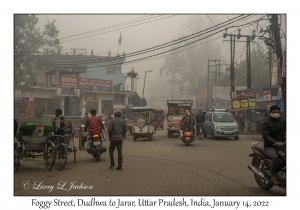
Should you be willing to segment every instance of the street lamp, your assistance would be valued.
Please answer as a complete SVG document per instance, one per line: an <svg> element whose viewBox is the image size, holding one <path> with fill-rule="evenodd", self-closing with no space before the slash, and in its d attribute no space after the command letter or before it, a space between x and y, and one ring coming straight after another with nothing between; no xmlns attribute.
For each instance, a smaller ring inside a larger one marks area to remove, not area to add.
<svg viewBox="0 0 300 210"><path fill-rule="evenodd" d="M151 72L153 71L151 70L149 70L145 72L144 84L143 88L142 99L144 98L144 93L145 83L146 77L146 73ZM141 103L142 105L142 101L141 99Z"/></svg>

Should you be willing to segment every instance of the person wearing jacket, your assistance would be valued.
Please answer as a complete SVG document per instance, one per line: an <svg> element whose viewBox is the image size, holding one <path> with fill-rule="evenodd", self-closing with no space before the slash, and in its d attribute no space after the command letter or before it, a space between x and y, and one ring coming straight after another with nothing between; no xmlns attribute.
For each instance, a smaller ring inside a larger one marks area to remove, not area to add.
<svg viewBox="0 0 300 210"><path fill-rule="evenodd" d="M275 175L276 175L276 169L278 161L279 156L278 158L277 151L278 147L282 147L285 141L286 125L286 121L281 117L280 116L280 108L276 105L274 105L270 107L270 115L262 125L262 134L264 141L265 154L271 159L270 167L271 173L271 180L274 184L278 184L280 183L277 179Z"/></svg>
<svg viewBox="0 0 300 210"><path fill-rule="evenodd" d="M93 109L91 111L91 117L89 117L86 121L84 129L84 131L85 133L88 129L89 135L91 135L96 134L94 133L100 134L101 137L100 142L103 149L105 149L103 139L103 135L101 131L103 128L104 130L104 126L100 118L96 116L96 111L97 110ZM91 147L90 143L88 141L88 147L87 152L90 153Z"/></svg>
<svg viewBox="0 0 300 210"><path fill-rule="evenodd" d="M124 119L121 119L121 111L118 109L114 111L114 117L109 123L108 130L110 145L109 150L111 165L110 164L110 169L114 168L115 164L114 157L113 153L115 149L115 147L117 147L118 155L118 165L117 170L122 170L122 163L123 161L122 152L123 138L126 139L127 127Z"/></svg>

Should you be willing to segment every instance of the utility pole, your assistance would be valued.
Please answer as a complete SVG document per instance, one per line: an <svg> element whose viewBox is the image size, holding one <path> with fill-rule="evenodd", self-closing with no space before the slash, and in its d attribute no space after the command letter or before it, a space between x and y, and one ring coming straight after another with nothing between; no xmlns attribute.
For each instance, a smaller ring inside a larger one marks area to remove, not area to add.
<svg viewBox="0 0 300 210"><path fill-rule="evenodd" d="M274 28L274 35L275 47L275 51L278 59L279 57L280 61L278 69L278 78L281 78L281 81L277 80L281 83L282 101L283 99L284 109L284 114L286 118L286 109L287 111L286 102L286 77L282 77L282 71L283 57L281 45L280 34L280 30L278 24L278 14L275 14L271 16L271 21L273 22Z"/></svg>
<svg viewBox="0 0 300 210"><path fill-rule="evenodd" d="M246 52L247 56L246 55L247 62L247 89L251 89L252 86L251 81L251 57L250 40L250 36L247 36L247 40L246 44L247 48L247 54ZM247 120L250 121L251 121L251 111L249 108L247 111Z"/></svg>
<svg viewBox="0 0 300 210"><path fill-rule="evenodd" d="M240 33L241 29L238 29L238 32L237 39L241 39L239 38L244 37L246 38L246 45L247 49L246 53L247 67L247 89L251 89L252 86L251 81L251 61L250 57L251 52L250 47L250 43L255 37L255 30L253 30L252 36L246 35L241 35ZM230 70L231 87L231 91L235 91L235 86L234 79L235 81L234 74L234 64L235 46L235 36L237 35L228 34L227 33L227 29L225 29L225 33L223 35L224 39L228 35L230 36L231 48L231 63ZM247 110L247 120L250 121L251 121L251 110ZM232 41L232 37L233 35L233 39Z"/></svg>
<svg viewBox="0 0 300 210"><path fill-rule="evenodd" d="M230 34L230 38L231 46L230 44L231 53L231 57L230 72L231 87L231 91L234 91L235 89L235 84L234 69L234 65L235 49L235 35ZM232 38L233 35L233 40Z"/></svg>
<svg viewBox="0 0 300 210"><path fill-rule="evenodd" d="M212 108L212 93L214 82L215 81L217 77L217 73L219 72L219 85L220 83L220 60L213 60L208 60L208 70L207 75L208 73L207 89L207 111L209 108L209 98L210 98L210 102L211 102L210 108ZM210 73L213 73L214 75L214 79L210 79ZM215 67L215 71L210 71L210 67ZM219 71L217 70L217 66L216 62L219 62ZM212 61L216 64L213 65L210 65L210 62ZM213 81L211 85L211 89L210 86L210 81ZM208 97L209 95L210 97Z"/></svg>

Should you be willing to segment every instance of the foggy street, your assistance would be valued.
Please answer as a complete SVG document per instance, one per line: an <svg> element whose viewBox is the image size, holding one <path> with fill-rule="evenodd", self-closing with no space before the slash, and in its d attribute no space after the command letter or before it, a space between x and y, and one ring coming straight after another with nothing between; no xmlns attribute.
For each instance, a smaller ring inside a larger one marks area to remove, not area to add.
<svg viewBox="0 0 300 210"><path fill-rule="evenodd" d="M54 166L52 171L47 171L43 160L25 162L21 160L19 171L14 173L14 196L25 195L49 195L104 196L108 195L115 196L216 196L267 196L271 195L282 196L287 195L285 190L275 187L267 191L260 188L256 183L252 173L247 167L252 159L248 156L252 151L250 146L252 142L260 142L259 135L241 135L239 140L229 139L223 139L211 140L210 136L201 140L197 137L189 146L184 145L176 136L167 138L167 130L157 130L152 141L142 138L135 141L129 135L123 144L123 171L109 170L110 160L108 151L102 155L99 162L84 150L79 150L77 145L77 163L73 162L73 154L69 154L67 165L62 171L57 171ZM75 189L75 186L86 186L87 189ZM109 148L109 142L105 142L105 146ZM117 151L114 151L115 159L117 158ZM57 189L58 185L62 189Z"/></svg>

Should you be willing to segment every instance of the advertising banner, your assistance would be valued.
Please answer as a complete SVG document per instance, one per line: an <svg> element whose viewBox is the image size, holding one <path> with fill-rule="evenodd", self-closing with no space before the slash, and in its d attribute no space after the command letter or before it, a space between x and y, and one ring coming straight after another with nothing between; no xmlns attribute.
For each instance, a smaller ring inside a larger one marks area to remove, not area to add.
<svg viewBox="0 0 300 210"><path fill-rule="evenodd" d="M272 87L273 85L277 85L278 83L278 73L277 75L278 69L279 59L278 59L272 62L272 79L271 83Z"/></svg>
<svg viewBox="0 0 300 210"><path fill-rule="evenodd" d="M212 108L219 109L231 109L231 102L230 95L231 87L229 86L220 86L216 87L213 87L212 98ZM243 90L248 89L244 86L238 86L234 88L236 89L234 90Z"/></svg>
<svg viewBox="0 0 300 210"><path fill-rule="evenodd" d="M257 103L254 101L250 101L256 99L256 90L254 89L247 89L245 90L241 90L231 91L230 93L232 110L247 109L249 109L258 108Z"/></svg>
<svg viewBox="0 0 300 210"><path fill-rule="evenodd" d="M283 60L282 73L282 77L286 77L286 51L284 51L283 54Z"/></svg>
<svg viewBox="0 0 300 210"><path fill-rule="evenodd" d="M25 114L30 114L28 115L34 114L34 101L25 101L24 104L24 108Z"/></svg>
<svg viewBox="0 0 300 210"><path fill-rule="evenodd" d="M77 87L77 78L76 76L62 75L61 78L61 94L74 94L73 92Z"/></svg>
<svg viewBox="0 0 300 210"><path fill-rule="evenodd" d="M112 91L112 81L110 80L106 80L94 79L78 77L79 81L78 83L79 85L79 89L91 90L106 91Z"/></svg>

